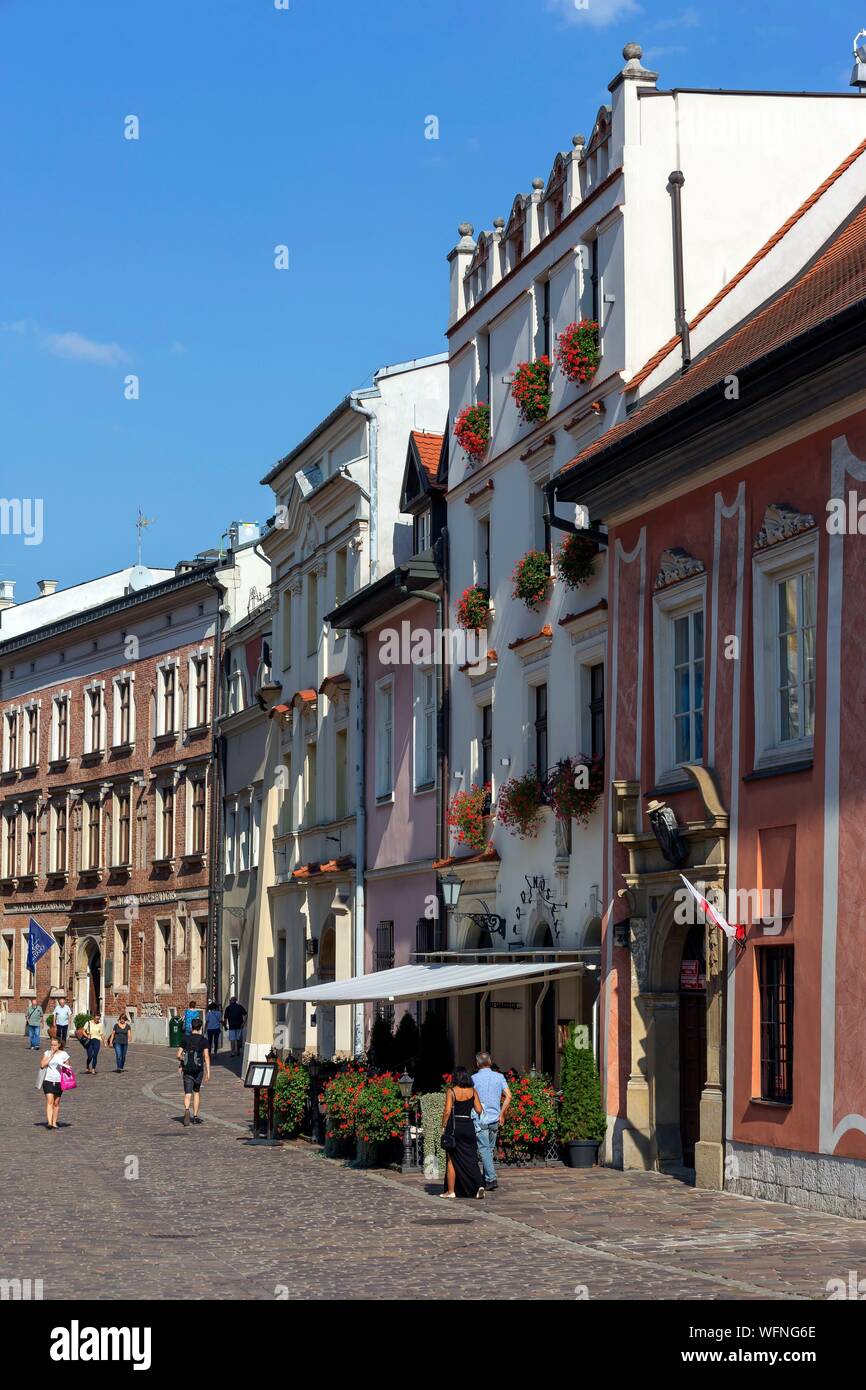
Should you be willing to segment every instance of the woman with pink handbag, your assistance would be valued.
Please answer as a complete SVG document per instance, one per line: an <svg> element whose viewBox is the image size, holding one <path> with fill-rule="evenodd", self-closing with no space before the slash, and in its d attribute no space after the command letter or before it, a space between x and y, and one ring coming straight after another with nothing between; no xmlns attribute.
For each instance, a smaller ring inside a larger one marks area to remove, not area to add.
<svg viewBox="0 0 866 1390"><path fill-rule="evenodd" d="M69 1054L64 1050L59 1039L52 1038L41 1062L43 1072L42 1089L46 1099L46 1120L48 1129L57 1129L61 1098L64 1091L73 1088L77 1085L74 1073L71 1067Z"/></svg>

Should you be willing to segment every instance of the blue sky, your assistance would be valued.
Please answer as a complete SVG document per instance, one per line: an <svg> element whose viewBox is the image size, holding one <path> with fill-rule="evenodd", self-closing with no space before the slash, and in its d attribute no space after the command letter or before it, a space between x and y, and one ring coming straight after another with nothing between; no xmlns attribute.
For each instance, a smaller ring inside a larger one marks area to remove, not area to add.
<svg viewBox="0 0 866 1390"><path fill-rule="evenodd" d="M639 40L662 85L845 90L850 72L851 38L864 17L859 7L838 3L639 4L636 0L592 0L583 12L569 0L428 0L291 0L286 12L263 0L0 0L0 113L3 201L0 235L0 439L3 497L44 498L44 537L40 546L0 534L0 578L16 580L18 600L31 597L41 576L69 584L134 562L136 509L155 519L145 541L144 560L164 566L215 543L230 520L264 518L272 495L257 480L349 390L367 382L376 366L443 350L448 297L446 256L462 219L487 228L580 131L588 133L626 41ZM290 269L272 268L276 244L289 247ZM139 376L140 399L124 400L124 377ZM129 114L141 121L138 141L122 136ZM439 140L423 137L428 115L439 119Z"/></svg>

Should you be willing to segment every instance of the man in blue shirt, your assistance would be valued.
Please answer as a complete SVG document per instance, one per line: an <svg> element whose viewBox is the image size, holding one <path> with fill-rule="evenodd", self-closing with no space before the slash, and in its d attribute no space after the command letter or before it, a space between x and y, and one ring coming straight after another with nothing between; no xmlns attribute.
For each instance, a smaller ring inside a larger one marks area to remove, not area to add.
<svg viewBox="0 0 866 1390"><path fill-rule="evenodd" d="M499 1124L504 1118L512 1099L511 1093L503 1073L493 1070L490 1053L483 1052L476 1055L477 1070L472 1079L483 1108L481 1116L474 1115L479 1156L484 1174L485 1188L490 1192L499 1186L493 1160Z"/></svg>

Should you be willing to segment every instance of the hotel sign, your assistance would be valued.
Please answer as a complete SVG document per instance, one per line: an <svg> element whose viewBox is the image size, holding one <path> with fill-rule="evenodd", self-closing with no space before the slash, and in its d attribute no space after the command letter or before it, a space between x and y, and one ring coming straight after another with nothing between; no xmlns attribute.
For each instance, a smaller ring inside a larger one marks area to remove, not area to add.
<svg viewBox="0 0 866 1390"><path fill-rule="evenodd" d="M59 912L68 913L72 911L73 905L71 901L53 901L4 904L4 911L8 914L26 914L35 916L50 912Z"/></svg>

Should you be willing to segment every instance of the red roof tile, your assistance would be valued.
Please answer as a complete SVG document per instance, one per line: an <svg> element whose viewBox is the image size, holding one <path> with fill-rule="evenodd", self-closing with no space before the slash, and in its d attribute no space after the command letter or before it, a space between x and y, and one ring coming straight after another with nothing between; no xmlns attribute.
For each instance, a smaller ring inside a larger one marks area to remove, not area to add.
<svg viewBox="0 0 866 1390"><path fill-rule="evenodd" d="M459 867L482 863L497 863L501 861L498 852L489 844L482 852L466 856L452 856L434 861L432 868L436 870L451 867Z"/></svg>
<svg viewBox="0 0 866 1390"><path fill-rule="evenodd" d="M317 696L316 690L312 689L303 689L296 691L292 698L292 704L299 702L306 704L315 703Z"/></svg>
<svg viewBox="0 0 866 1390"><path fill-rule="evenodd" d="M296 880L303 880L323 874L333 874L343 872L354 867L354 858L350 854L339 858L323 862L310 862L299 867L292 872L292 878Z"/></svg>
<svg viewBox="0 0 866 1390"><path fill-rule="evenodd" d="M524 645L542 638L548 638L552 637L552 628L550 624L545 624L538 632L516 639L508 644L509 650L514 650L518 649Z"/></svg>
<svg viewBox="0 0 866 1390"><path fill-rule="evenodd" d="M610 429L562 468L560 477L593 458L665 415L773 351L866 298L866 208L831 243L812 266L759 312L746 319L736 330L701 357L694 360L689 370L649 397L622 422Z"/></svg>
<svg viewBox="0 0 866 1390"><path fill-rule="evenodd" d="M435 483L437 478L439 462L444 434L413 430L411 434L422 465L430 481Z"/></svg>
<svg viewBox="0 0 866 1390"><path fill-rule="evenodd" d="M745 277L778 243L866 150L865 138L797 209L751 258L689 322L689 327L692 331ZM624 390L629 393L644 382L678 344L680 334L676 334L663 345L625 385Z"/></svg>

